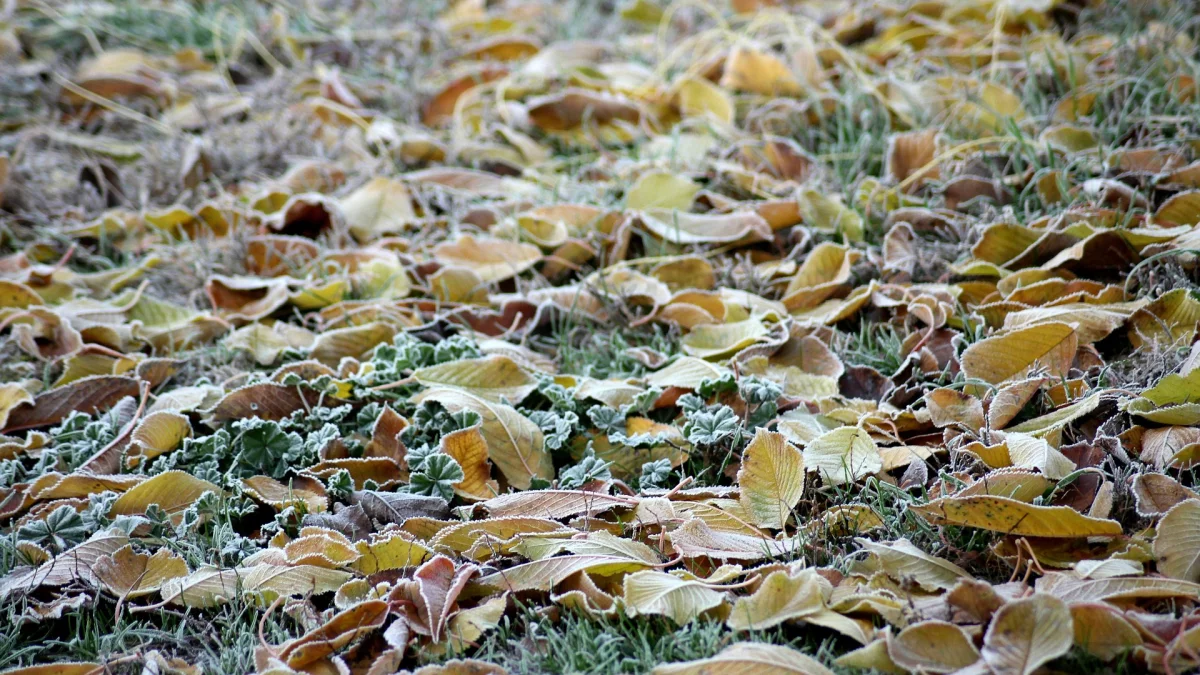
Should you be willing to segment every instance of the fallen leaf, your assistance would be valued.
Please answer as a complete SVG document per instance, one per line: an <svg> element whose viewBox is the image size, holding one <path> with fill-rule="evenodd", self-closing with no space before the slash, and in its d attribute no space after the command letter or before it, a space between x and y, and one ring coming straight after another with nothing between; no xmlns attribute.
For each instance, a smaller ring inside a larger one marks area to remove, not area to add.
<svg viewBox="0 0 1200 675"><path fill-rule="evenodd" d="M942 497L924 505L908 507L934 524L946 524L972 527L1014 535L1055 538L1066 538L1096 536L1119 536L1124 531L1116 521L1087 517L1068 507L1058 506L1036 506L997 496Z"/></svg>
<svg viewBox="0 0 1200 675"><path fill-rule="evenodd" d="M724 594L705 583L657 571L646 570L631 574L624 579L624 600L627 614L632 617L642 615L664 615L681 625L691 622L704 612L725 602Z"/></svg>
<svg viewBox="0 0 1200 675"><path fill-rule="evenodd" d="M742 642L727 647L711 658L674 664L659 665L652 671L653 675L833 675L831 671L812 658L796 650L787 647L760 643Z"/></svg>
<svg viewBox="0 0 1200 675"><path fill-rule="evenodd" d="M1040 367L1045 369L1050 376L1061 379L1066 376L1078 345L1075 330L1069 325L1053 322L1049 322L1007 332L983 340L968 347L961 357L963 371L969 378L976 378L992 384L998 384L1027 375L1031 371Z"/></svg>
<svg viewBox="0 0 1200 675"><path fill-rule="evenodd" d="M781 529L803 494L804 482L804 461L800 451L786 441L782 434L767 432L760 428L751 442L743 451L742 463L736 480L741 489L740 502L750 516L754 525Z"/></svg>
<svg viewBox="0 0 1200 675"><path fill-rule="evenodd" d="M1046 663L1069 652L1074 640L1073 618L1067 605L1053 596L1042 593L1036 593L1028 597L1009 602L997 611L985 635L981 658L996 675L1029 675Z"/></svg>
<svg viewBox="0 0 1200 675"><path fill-rule="evenodd" d="M488 456L511 484L519 489L528 489L532 479L536 477L551 480L554 474L550 456L545 447L541 430L528 419L509 406L493 402L464 391L448 389L432 389L420 395L417 401L434 401L440 403L452 412L471 409L482 417L481 432L488 444Z"/></svg>
<svg viewBox="0 0 1200 675"><path fill-rule="evenodd" d="M502 403L505 399L510 404L518 404L538 386L536 380L509 357L502 355L494 355L483 358L458 360L417 370L412 374L413 379L428 387L440 387L461 390L481 399L495 403Z"/></svg>
<svg viewBox="0 0 1200 675"><path fill-rule="evenodd" d="M888 642L888 654L895 664L913 671L935 673L951 673L970 666L980 660L980 654L969 635L961 628L951 623L936 620L923 622L906 627Z"/></svg>
<svg viewBox="0 0 1200 675"><path fill-rule="evenodd" d="M783 571L769 573L755 592L748 596L737 599L726 622L732 630L763 630L793 619L800 619L824 609L827 594L821 577L812 570L803 570L793 574Z"/></svg>
<svg viewBox="0 0 1200 675"><path fill-rule="evenodd" d="M832 485L841 485L857 481L882 469L882 459L875 443L867 432L857 427L842 427L824 433L807 444L803 451L804 465L807 470L817 472L825 483Z"/></svg>
<svg viewBox="0 0 1200 675"><path fill-rule="evenodd" d="M1159 523L1157 529L1159 534L1154 539L1153 549L1159 571L1168 577L1189 581L1200 582L1200 515L1200 499L1187 499L1170 508Z"/></svg>

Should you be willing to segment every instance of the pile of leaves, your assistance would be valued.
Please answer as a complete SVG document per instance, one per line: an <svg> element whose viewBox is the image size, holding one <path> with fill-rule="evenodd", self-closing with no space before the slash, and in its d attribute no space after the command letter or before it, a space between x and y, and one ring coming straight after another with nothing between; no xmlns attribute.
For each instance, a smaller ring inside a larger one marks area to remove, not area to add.
<svg viewBox="0 0 1200 675"><path fill-rule="evenodd" d="M1187 3L975 0L501 2L15 1L0 10L0 605L0 667L12 673L444 673L573 672L735 673L1137 671L1184 673L1200 668L1200 289L1200 104L1195 20ZM580 651L571 634L597 636Z"/></svg>

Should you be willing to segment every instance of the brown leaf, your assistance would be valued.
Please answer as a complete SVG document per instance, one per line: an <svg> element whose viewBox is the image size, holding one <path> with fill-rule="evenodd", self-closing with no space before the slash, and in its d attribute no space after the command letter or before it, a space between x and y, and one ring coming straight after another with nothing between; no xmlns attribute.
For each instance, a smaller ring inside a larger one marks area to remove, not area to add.
<svg viewBox="0 0 1200 675"><path fill-rule="evenodd" d="M1188 499L1200 498L1198 494L1169 476L1159 473L1144 473L1139 475L1133 480L1132 491L1135 498L1138 515L1154 516L1166 514L1173 506Z"/></svg>
<svg viewBox="0 0 1200 675"><path fill-rule="evenodd" d="M339 613L322 626L282 646L278 656L293 668L302 668L346 648L352 643L373 632L382 626L388 614L388 604L380 600L367 600Z"/></svg>
<svg viewBox="0 0 1200 675"><path fill-rule="evenodd" d="M117 596L133 598L157 592L164 581L187 576L189 572L186 561L166 548L161 548L152 555L136 552L129 544L110 554L98 558L92 566L92 570L102 587Z"/></svg>
<svg viewBox="0 0 1200 675"><path fill-rule="evenodd" d="M310 389L273 383L259 383L246 386L228 393L214 406L206 412L212 422L217 424L233 420L255 417L277 421L288 417L295 411L315 407L321 398L319 393Z"/></svg>
<svg viewBox="0 0 1200 675"><path fill-rule="evenodd" d="M643 112L634 102L621 96L606 94L580 88L570 88L557 93L529 100L527 103L530 120L537 126L546 131L567 131L578 127L586 120L594 124L603 125L619 122L635 124L642 120Z"/></svg>
<svg viewBox="0 0 1200 675"><path fill-rule="evenodd" d="M418 568L410 583L397 588L405 602L401 606L408 617L409 623L414 629L430 636L434 642L439 642L459 595L469 581L479 573L479 567L468 563L456 568L455 563L450 558L438 555Z"/></svg>
<svg viewBox="0 0 1200 675"><path fill-rule="evenodd" d="M73 411L92 414L111 407L125 397L137 397L140 391L139 381L130 377L108 376L91 376L37 395L33 401L21 404L11 410L5 427L0 431L4 432L56 424L64 419Z"/></svg>

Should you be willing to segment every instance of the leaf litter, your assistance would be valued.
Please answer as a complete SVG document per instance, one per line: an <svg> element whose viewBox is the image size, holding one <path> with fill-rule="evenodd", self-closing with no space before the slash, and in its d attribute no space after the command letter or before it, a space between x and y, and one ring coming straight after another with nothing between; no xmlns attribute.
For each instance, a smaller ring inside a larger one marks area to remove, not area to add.
<svg viewBox="0 0 1200 675"><path fill-rule="evenodd" d="M549 672L759 673L902 672L1006 674L1117 668L1181 674L1200 668L1200 401L1200 276L1197 272L1200 174L1195 22L1185 6L1150 2L628 2L268 3L10 3L0 15L0 351L0 587L6 672L470 673Z"/></svg>

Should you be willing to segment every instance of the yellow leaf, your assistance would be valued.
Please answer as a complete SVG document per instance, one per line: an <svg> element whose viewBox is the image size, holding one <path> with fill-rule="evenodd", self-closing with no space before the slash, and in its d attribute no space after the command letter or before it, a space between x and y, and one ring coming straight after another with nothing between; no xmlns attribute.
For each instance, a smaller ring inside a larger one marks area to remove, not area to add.
<svg viewBox="0 0 1200 675"><path fill-rule="evenodd" d="M640 224L656 236L669 243L679 245L721 243L732 243L745 239L768 241L773 237L769 223L753 211L738 211L714 214L695 214L668 208L650 208L638 212Z"/></svg>
<svg viewBox="0 0 1200 675"><path fill-rule="evenodd" d="M587 533L584 537L563 538L560 533L551 533L545 536L527 536L515 549L520 553L532 559L541 559L566 552L578 555L604 555L624 557L651 565L657 565L662 562L660 556L649 546L640 542L620 537L604 530Z"/></svg>
<svg viewBox="0 0 1200 675"><path fill-rule="evenodd" d="M1039 134L1039 140L1052 149L1067 154L1072 154L1086 151L1096 147L1098 142L1095 132L1091 129L1070 124L1059 124L1048 127Z"/></svg>
<svg viewBox="0 0 1200 675"><path fill-rule="evenodd" d="M798 81L784 62L771 54L746 46L738 46L731 50L725 62L719 85L723 88L768 96L799 96L803 91Z"/></svg>
<svg viewBox="0 0 1200 675"><path fill-rule="evenodd" d="M720 379L725 373L730 372L728 369L697 358L685 356L677 359L669 365L646 377L646 385L665 388L674 387L696 390L701 382L707 379L711 380Z"/></svg>
<svg viewBox="0 0 1200 675"><path fill-rule="evenodd" d="M1178 288L1167 292L1133 313L1128 323L1127 333L1131 342L1136 349L1148 345L1159 345L1164 347L1189 343L1195 337L1200 320L1200 300L1196 299L1188 289Z"/></svg>
<svg viewBox="0 0 1200 675"><path fill-rule="evenodd" d="M1154 220L1163 224L1194 225L1200 222L1200 189L1178 193L1165 201L1154 214Z"/></svg>
<svg viewBox="0 0 1200 675"><path fill-rule="evenodd" d="M1132 414L1160 424L1187 426L1200 423L1200 403L1194 402L1200 383L1200 367L1185 375L1169 374L1152 387L1143 391L1139 397L1123 404L1123 409Z"/></svg>
<svg viewBox="0 0 1200 675"><path fill-rule="evenodd" d="M284 660L290 668L301 669L324 659L328 656L344 649L352 643L382 626L389 613L388 603L381 600L368 600L335 614L329 621L305 634L278 647L278 658Z"/></svg>
<svg viewBox="0 0 1200 675"><path fill-rule="evenodd" d="M619 495L606 495L602 493L582 490L538 490L532 491L515 492L494 497L479 505L494 518L522 516L550 519L563 519L582 514L590 516L605 512L619 507L632 507L638 504L638 499Z"/></svg>
<svg viewBox="0 0 1200 675"><path fill-rule="evenodd" d="M127 463L132 466L171 451L178 447L184 440L192 435L191 423L187 417L177 412L160 410L148 414L132 432L130 445L127 451Z"/></svg>
<svg viewBox="0 0 1200 675"><path fill-rule="evenodd" d="M1007 433L1026 433L1040 438L1054 433L1073 421L1095 410L1101 402L1103 392L1097 391L1069 405L1065 406L1046 414L1026 421L1007 429Z"/></svg>
<svg viewBox="0 0 1200 675"><path fill-rule="evenodd" d="M800 451L793 446L779 433L768 432L760 428L751 442L744 450L737 480L740 490L740 501L753 523L761 527L782 528L789 517L791 509L798 503L803 494L804 482L804 462Z"/></svg>
<svg viewBox="0 0 1200 675"><path fill-rule="evenodd" d="M223 492L218 486L182 471L172 470L160 474L141 483L123 494L114 501L109 512L109 516L126 515L142 515L151 504L156 504L175 520L182 517L182 511L193 504L204 492L212 492L220 496Z"/></svg>
<svg viewBox="0 0 1200 675"><path fill-rule="evenodd" d="M801 544L796 538L779 540L770 538L758 533L752 534L731 529L718 529L722 524L713 519L714 512L749 529L748 524L725 512L707 505L711 513L702 515L697 511L690 511L694 517L668 534L672 546L679 555L685 558L707 557L716 560L729 560L750 561L787 555Z"/></svg>
<svg viewBox="0 0 1200 675"><path fill-rule="evenodd" d="M364 298L373 298L381 300L392 300L406 297L412 292L412 283L405 269L394 256L379 256L371 259L361 265L353 276L353 291L356 296Z"/></svg>
<svg viewBox="0 0 1200 675"><path fill-rule="evenodd" d="M5 383L0 386L0 429L5 428L10 412L15 408L24 404L29 404L33 403L34 399L33 395L21 385L17 383Z"/></svg>
<svg viewBox="0 0 1200 675"><path fill-rule="evenodd" d="M864 646L838 657L834 664L847 668L853 668L876 671L893 675L906 675L911 671L895 664L888 653L887 639L877 639Z"/></svg>
<svg viewBox="0 0 1200 675"><path fill-rule="evenodd" d="M1172 578L1195 582L1200 582L1200 499L1188 499L1172 507L1163 517L1157 528L1158 533L1154 541L1153 548L1159 572Z"/></svg>
<svg viewBox="0 0 1200 675"><path fill-rule="evenodd" d="M480 578L477 583L513 591L532 590L549 591L575 573L586 571L590 574L604 577L617 575L646 568L645 563L632 560L626 557L595 555L568 555L543 559L515 566Z"/></svg>
<svg viewBox="0 0 1200 675"><path fill-rule="evenodd" d="M924 589L933 591L953 588L962 579L971 579L970 573L948 561L925 553L905 538L889 542L875 542L862 538L855 540L863 549L871 554L881 570L893 579L904 584L915 583Z"/></svg>
<svg viewBox="0 0 1200 675"><path fill-rule="evenodd" d="M864 226L862 217L855 211L844 204L839 196L809 188L799 192L797 196L800 211L804 224L825 231L842 233L848 241L861 242L864 238Z"/></svg>
<svg viewBox="0 0 1200 675"><path fill-rule="evenodd" d="M793 619L800 619L824 609L828 583L813 570L801 570L793 575L782 570L770 573L755 592L749 596L738 598L726 622L732 630L763 630Z"/></svg>
<svg viewBox="0 0 1200 675"><path fill-rule="evenodd" d="M316 337L312 332L304 328L280 321L269 326L259 322L253 323L236 330L223 340L228 348L248 351L259 365L266 366L272 365L287 348L299 350L311 347Z"/></svg>
<svg viewBox="0 0 1200 675"><path fill-rule="evenodd" d="M489 402L499 403L506 398L510 404L518 404L538 386L536 380L511 358L503 355L493 355L483 358L458 360L416 370L412 375L415 380L428 387L443 387L462 391Z"/></svg>
<svg viewBox="0 0 1200 675"><path fill-rule="evenodd" d="M429 542L430 547L439 551L449 551L482 561L489 559L495 555L509 553L520 543L521 536L553 533L564 534L574 532L570 528L548 518L514 516L456 523L441 529Z"/></svg>
<svg viewBox="0 0 1200 675"><path fill-rule="evenodd" d="M396 332L396 328L381 322L371 322L365 324L323 331L317 335L308 353L312 359L331 366L336 366L344 357L361 358L379 345L390 341Z"/></svg>
<svg viewBox="0 0 1200 675"><path fill-rule="evenodd" d="M1079 344L1090 344L1101 340L1125 323L1137 308L1134 304L1128 303L1101 305L1082 303L1071 303L1045 307L1039 307L1011 312L1004 317L1004 329L1009 330L1050 322L1055 322L1074 325Z"/></svg>
<svg viewBox="0 0 1200 675"><path fill-rule="evenodd" d="M807 470L817 472L826 483L834 486L851 483L881 470L883 465L882 460L875 442L865 430L849 426L835 429L822 434L806 445L803 451L804 466Z"/></svg>
<svg viewBox="0 0 1200 675"><path fill-rule="evenodd" d="M475 272L468 268L456 266L447 266L440 269L428 278L428 282L433 296L439 300L445 302L474 304L487 302L488 292L483 280Z"/></svg>
<svg viewBox="0 0 1200 675"><path fill-rule="evenodd" d="M268 476L261 475L243 479L242 483L247 494L261 502L281 511L289 506L302 504L308 513L319 513L328 510L328 500L325 488L318 480L307 476L297 476L290 478L286 485Z"/></svg>
<svg viewBox="0 0 1200 675"><path fill-rule="evenodd" d="M950 673L969 666L979 660L980 654L969 635L961 628L951 623L933 620L909 626L888 642L888 653L894 663L915 672Z"/></svg>
<svg viewBox="0 0 1200 675"><path fill-rule="evenodd" d="M507 605L508 599L506 594L502 594L472 608L459 610L448 621L446 642L449 651L460 653L475 645L477 640L487 632L498 627Z"/></svg>
<svg viewBox="0 0 1200 675"><path fill-rule="evenodd" d="M1043 439L1021 433L1011 432L1006 434L1005 440L1012 465L1019 468L1035 468L1052 480L1060 480L1076 470L1075 463L1069 459Z"/></svg>
<svg viewBox="0 0 1200 675"><path fill-rule="evenodd" d="M683 351L689 355L705 359L717 359L729 356L757 342L768 334L768 330L759 319L751 318L739 322L724 324L710 324L697 326L682 339Z"/></svg>
<svg viewBox="0 0 1200 675"><path fill-rule="evenodd" d="M770 644L744 642L729 646L711 658L674 664L659 665L652 671L652 675L834 675L831 671L812 658L794 649Z"/></svg>
<svg viewBox="0 0 1200 675"><path fill-rule="evenodd" d="M1074 628L1074 644L1091 654L1105 661L1111 661L1127 651L1143 644L1143 638L1133 624L1122 616L1121 611L1108 604L1100 603L1073 603L1070 607Z"/></svg>
<svg viewBox="0 0 1200 675"><path fill-rule="evenodd" d="M627 614L632 617L643 615L664 615L681 625L690 622L706 611L724 603L724 592L712 588L704 582L684 579L675 575L657 571L647 570L631 574L624 579L624 600Z"/></svg>
<svg viewBox="0 0 1200 675"><path fill-rule="evenodd" d="M408 189L402 182L384 177L375 177L340 201L340 206L352 235L360 242L367 242L387 234L396 234L404 231L405 227L416 220L416 216Z"/></svg>
<svg viewBox="0 0 1200 675"><path fill-rule="evenodd" d="M992 384L999 384L1008 380L1022 377L1035 368L1045 368L1052 377L1063 378L1067 375L1078 345L1078 340L1074 328L1064 323L1050 322L1002 333L973 344L962 354L961 361L963 372L969 378L981 379Z"/></svg>
<svg viewBox="0 0 1200 675"><path fill-rule="evenodd" d="M939 428L956 425L973 432L977 431L984 426L984 414L982 402L977 398L958 390L947 388L939 388L927 393L924 398L931 417L933 424Z"/></svg>
<svg viewBox="0 0 1200 675"><path fill-rule="evenodd" d="M729 124L733 122L735 114L734 104L726 92L706 79L693 76L684 76L675 85L675 101L682 117L709 117L721 123Z"/></svg>
<svg viewBox="0 0 1200 675"><path fill-rule="evenodd" d="M652 208L675 209L684 212L690 209L696 193L700 190L700 186L689 179L677 173L664 171L655 171L644 174L635 181L626 192L626 208L639 210Z"/></svg>
<svg viewBox="0 0 1200 675"><path fill-rule="evenodd" d="M350 291L350 283L345 279L333 279L323 283L311 282L306 283L296 290L288 292L288 301L297 308L304 310L314 310L329 306L341 301Z"/></svg>
<svg viewBox="0 0 1200 675"><path fill-rule="evenodd" d="M280 596L298 596L317 595L334 591L353 576L343 571L307 565L295 566L284 566L269 564L259 564L254 566L221 569L210 567L202 567L186 577L167 580L162 584L160 593L164 601L191 607L212 607L228 601L241 593L252 597L265 606Z"/></svg>
<svg viewBox="0 0 1200 675"><path fill-rule="evenodd" d="M1073 619L1067 605L1056 597L1043 593L1036 593L1031 596L1007 603L996 612L984 638L983 660L995 675L1029 675L1046 663L1068 652L1074 641Z"/></svg>
<svg viewBox="0 0 1200 675"><path fill-rule="evenodd" d="M1122 534L1121 524L1115 521L1088 517L1069 507L1061 506L1037 506L1002 497L981 495L962 497L944 497L919 506L910 506L911 510L923 516L932 523L972 527L1015 535L1054 538L1071 538L1095 536L1117 536Z"/></svg>
<svg viewBox="0 0 1200 675"><path fill-rule="evenodd" d="M33 568L25 567L14 570L7 576L0 579L0 600L7 599L14 591L30 592L42 587L61 587L82 580L94 585L100 583L93 571L93 566L98 559L115 552L129 543L129 536L118 528L110 528L95 533L82 543Z"/></svg>
<svg viewBox="0 0 1200 675"><path fill-rule="evenodd" d="M359 541L354 544L360 557L351 564L351 568L364 574L373 574L380 571L413 567L433 557L433 553L421 543L408 539L398 534L373 535L369 541Z"/></svg>
<svg viewBox="0 0 1200 675"><path fill-rule="evenodd" d="M520 489L528 489L531 481L535 477L551 481L554 477L554 470L550 455L545 448L542 432L538 426L510 406L490 401L465 391L439 388L424 392L416 398L415 403L429 400L439 402L454 414L462 410L472 410L481 416L482 424L480 430L487 442L489 457L511 484Z"/></svg>

